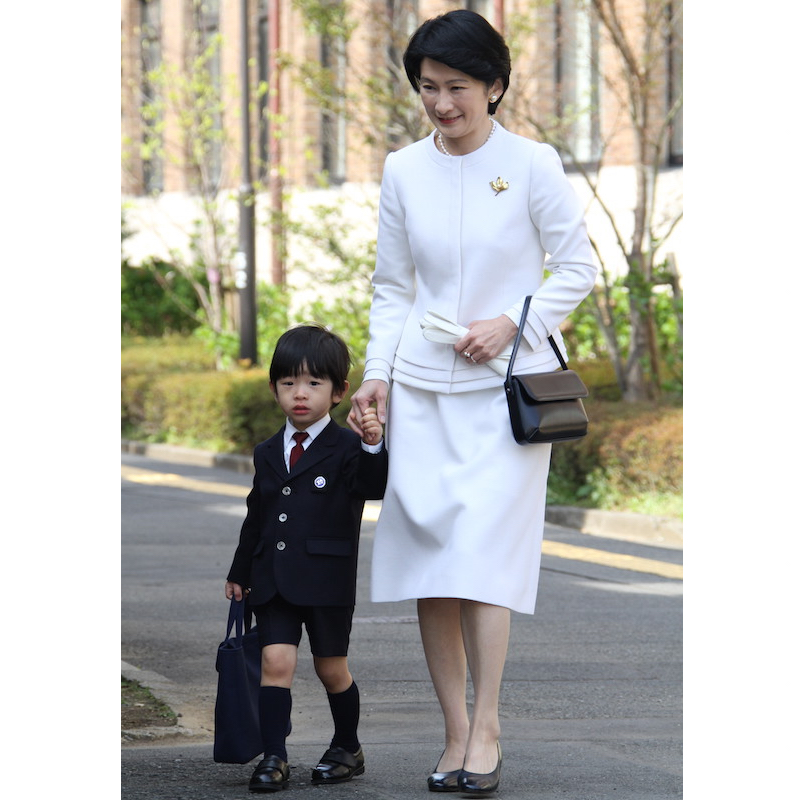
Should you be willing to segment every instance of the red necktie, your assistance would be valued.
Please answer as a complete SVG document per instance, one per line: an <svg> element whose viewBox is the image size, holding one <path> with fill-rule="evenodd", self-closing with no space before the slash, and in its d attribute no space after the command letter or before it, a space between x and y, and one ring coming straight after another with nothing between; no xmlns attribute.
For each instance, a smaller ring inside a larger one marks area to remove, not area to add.
<svg viewBox="0 0 800 800"><path fill-rule="evenodd" d="M296 443L290 453L290 460L289 469L292 470L297 462L304 452L304 448L302 443L309 435L304 432L296 432L292 437Z"/></svg>

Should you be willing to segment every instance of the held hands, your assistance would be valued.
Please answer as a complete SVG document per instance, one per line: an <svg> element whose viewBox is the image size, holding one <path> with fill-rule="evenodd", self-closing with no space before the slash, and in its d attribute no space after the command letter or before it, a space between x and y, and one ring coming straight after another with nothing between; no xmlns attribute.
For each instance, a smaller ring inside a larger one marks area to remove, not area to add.
<svg viewBox="0 0 800 800"><path fill-rule="evenodd" d="M362 421L365 413L373 403L375 403L378 422L383 425L386 420L386 406L388 394L388 385L385 381L378 379L371 379L364 382L351 397L352 408L347 418L348 425L364 440L364 431L362 427Z"/></svg>
<svg viewBox="0 0 800 800"><path fill-rule="evenodd" d="M493 319L472 321L467 326L470 332L454 344L455 351L470 362L483 364L498 356L514 338L518 328L508 316L503 314Z"/></svg>
<svg viewBox="0 0 800 800"><path fill-rule="evenodd" d="M361 421L362 437L363 441L369 445L376 445L381 441L383 434L383 428L378 419L377 409L369 406L363 413Z"/></svg>

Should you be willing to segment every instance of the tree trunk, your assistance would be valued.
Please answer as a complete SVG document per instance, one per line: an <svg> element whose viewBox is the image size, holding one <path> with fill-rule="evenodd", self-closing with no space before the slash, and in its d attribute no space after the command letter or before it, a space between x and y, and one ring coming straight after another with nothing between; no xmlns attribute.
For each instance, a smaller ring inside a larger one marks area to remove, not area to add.
<svg viewBox="0 0 800 800"><path fill-rule="evenodd" d="M647 330L647 320L638 304L631 295L630 324L630 348L625 370L625 383L623 389L623 399L627 402L639 402L648 399L647 384L645 376L644 363L648 351Z"/></svg>

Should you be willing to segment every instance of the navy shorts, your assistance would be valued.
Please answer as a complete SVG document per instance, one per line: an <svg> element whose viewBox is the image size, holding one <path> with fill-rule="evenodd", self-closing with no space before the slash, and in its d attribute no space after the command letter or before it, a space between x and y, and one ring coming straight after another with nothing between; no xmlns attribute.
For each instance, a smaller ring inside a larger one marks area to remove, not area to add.
<svg viewBox="0 0 800 800"><path fill-rule="evenodd" d="M277 594L273 599L266 603L252 608L256 621L260 647L275 644L290 644L298 647L302 637L302 627L305 626L312 654L318 657L338 657L347 655L354 607L334 607L300 606L290 603Z"/></svg>

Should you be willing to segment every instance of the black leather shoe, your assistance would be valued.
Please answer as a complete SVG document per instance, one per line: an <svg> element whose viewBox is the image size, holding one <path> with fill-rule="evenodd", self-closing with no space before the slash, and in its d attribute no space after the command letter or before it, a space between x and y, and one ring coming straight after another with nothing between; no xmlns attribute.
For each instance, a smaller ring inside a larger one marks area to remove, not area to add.
<svg viewBox="0 0 800 800"><path fill-rule="evenodd" d="M350 753L342 748L332 746L325 753L316 767L312 772L312 784L336 784L349 781L355 776L363 774L365 770L364 764L365 762L362 747L355 753Z"/></svg>
<svg viewBox="0 0 800 800"><path fill-rule="evenodd" d="M462 793L475 796L481 796L494 793L498 789L500 778L500 773L502 761L502 755L499 742L497 746L498 754L498 761L496 767L492 772L484 774L471 773L463 769L458 778L458 788Z"/></svg>
<svg viewBox="0 0 800 800"><path fill-rule="evenodd" d="M249 783L249 790L253 792L274 792L285 788L289 780L290 770L289 764L276 756L272 755L265 758L257 765Z"/></svg>

